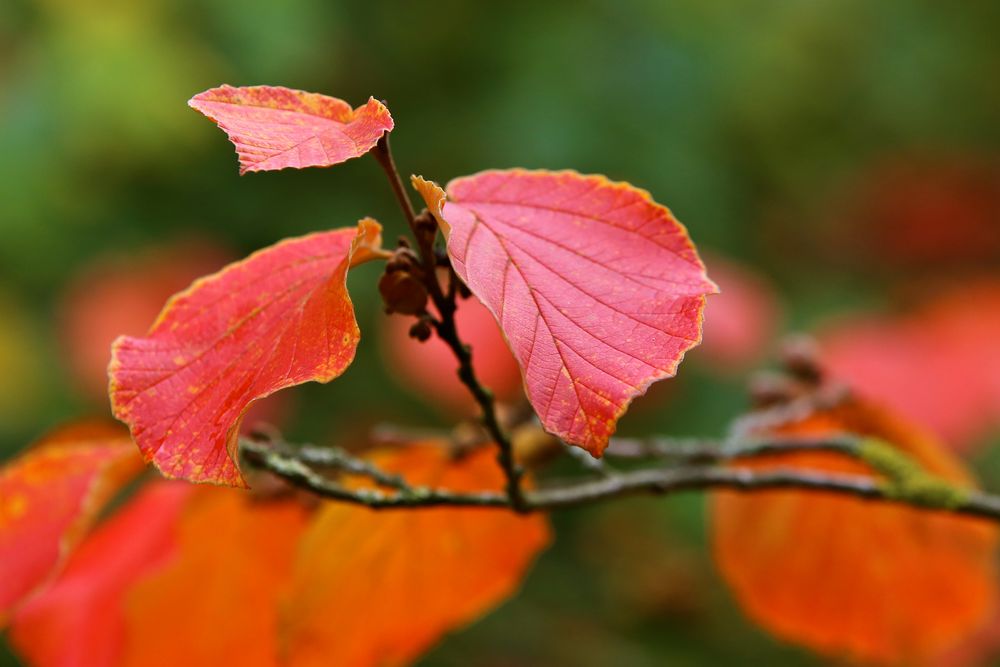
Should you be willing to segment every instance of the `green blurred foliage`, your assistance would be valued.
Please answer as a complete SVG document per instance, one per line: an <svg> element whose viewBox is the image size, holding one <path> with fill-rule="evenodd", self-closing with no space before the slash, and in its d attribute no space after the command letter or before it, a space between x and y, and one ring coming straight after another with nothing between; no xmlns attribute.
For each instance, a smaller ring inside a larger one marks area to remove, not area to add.
<svg viewBox="0 0 1000 667"><path fill-rule="evenodd" d="M925 0L749 0L742 2L589 0L505 3L182 0L3 0L0 13L0 454L5 458L45 429L78 415L108 413L107 405L77 393L69 381L56 310L69 285L98 255L128 254L196 234L243 254L289 235L353 223L365 214L383 221L390 241L404 229L374 161L362 158L336 168L237 176L235 156L219 131L184 105L190 96L215 84L280 84L328 93L359 104L372 95L387 101L396 121L393 143L401 169L441 181L488 167L570 167L630 181L649 190L687 224L696 242L755 267L776 282L787 305L789 325L803 329L838 310L883 300L886 285L916 276L862 266L827 247L832 205L844 183L880 156L911 152L996 157L999 143L1000 3L990 0L944 3ZM700 498L629 504L644 520L618 523L619 509L579 511L558 517L559 542L540 562L518 599L430 654L426 665L603 665L816 664L812 658L772 641L744 622L719 586L707 556ZM370 339L345 377L328 386L295 389L298 406L287 429L292 436L328 442L378 421L427 425L437 418L391 381ZM669 398L622 422L624 432L720 433L744 404L738 379L721 380L695 365L682 369ZM621 546L643 531L668 545L655 553L694 553L683 568L664 568L663 575L697 582L676 605L623 597L601 557L627 570L643 559ZM363 267L350 280L364 333L378 314L374 267ZM594 546L594 524L606 532Z"/></svg>

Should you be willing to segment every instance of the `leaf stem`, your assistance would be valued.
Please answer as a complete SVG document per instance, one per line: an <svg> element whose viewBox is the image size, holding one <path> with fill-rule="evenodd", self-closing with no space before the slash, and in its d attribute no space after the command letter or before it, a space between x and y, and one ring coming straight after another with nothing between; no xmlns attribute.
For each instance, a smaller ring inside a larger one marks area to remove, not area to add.
<svg viewBox="0 0 1000 667"><path fill-rule="evenodd" d="M372 151L373 155L385 173L398 203L410 228L417 234L416 225L416 214L410 199L395 163L389 141L389 133L385 132Z"/></svg>
<svg viewBox="0 0 1000 667"><path fill-rule="evenodd" d="M472 362L472 350L460 338L455 320L457 281L452 269L447 295L442 289L437 276L437 259L434 249L436 223L428 232L416 215L392 155L388 132L378 142L372 153L386 174L401 209L415 237L424 272L424 283L440 318L429 320L439 338L446 343L459 363L458 377L470 392L481 410L481 421L486 431L499 447L498 462L505 473L507 493L510 507L519 512L528 511L521 480L523 472L514 459L512 441L501 425L497 414L493 393L478 380Z"/></svg>

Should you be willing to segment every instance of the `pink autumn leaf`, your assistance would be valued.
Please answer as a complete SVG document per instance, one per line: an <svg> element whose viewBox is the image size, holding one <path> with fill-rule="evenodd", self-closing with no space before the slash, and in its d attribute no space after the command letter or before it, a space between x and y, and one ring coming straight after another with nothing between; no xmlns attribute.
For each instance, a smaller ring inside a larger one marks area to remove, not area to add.
<svg viewBox="0 0 1000 667"><path fill-rule="evenodd" d="M386 107L373 98L355 110L341 99L280 87L265 86L239 87L224 85L198 94L189 101L189 105L215 122L225 131L236 148L240 162L240 173L320 166L332 166L363 155L372 149L384 133L393 130L393 121Z"/></svg>
<svg viewBox="0 0 1000 667"><path fill-rule="evenodd" d="M654 202L648 193L630 185L569 171L556 172L519 170L489 171L450 182L446 202L439 187L416 177L413 182L442 223L454 269L498 321L520 365L528 396L546 430L599 456L633 398L644 393L651 383L674 375L684 353L699 343L705 296L716 292L685 230L668 209Z"/></svg>

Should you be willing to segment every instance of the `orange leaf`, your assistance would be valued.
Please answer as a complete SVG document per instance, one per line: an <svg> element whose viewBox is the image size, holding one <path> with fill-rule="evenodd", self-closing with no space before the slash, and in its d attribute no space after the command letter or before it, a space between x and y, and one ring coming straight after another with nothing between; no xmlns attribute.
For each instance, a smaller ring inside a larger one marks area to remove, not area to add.
<svg viewBox="0 0 1000 667"><path fill-rule="evenodd" d="M377 511L340 504L328 504L322 509L304 537L282 623L282 647L290 665L301 667L336 665L397 665L411 662L447 632L470 623L514 593L535 555L548 544L549 534L544 517L522 517L500 509L444 509ZM373 460L387 470L398 472L415 483L468 491L502 488L503 482L490 448L480 449L452 462L447 448L430 442L375 455Z"/></svg>
<svg viewBox="0 0 1000 667"><path fill-rule="evenodd" d="M16 614L12 623L11 640L18 653L38 667L112 667L119 664L127 641L121 600L125 591L136 582L171 559L175 551L174 526L182 505L194 487L178 483L159 482L146 487L119 512L98 528L70 558L65 569L50 588L28 601Z"/></svg>
<svg viewBox="0 0 1000 667"><path fill-rule="evenodd" d="M825 653L881 664L921 664L975 631L988 618L996 600L996 527L980 520L829 494L780 490L753 493L717 492L713 499L712 526L717 563L741 605L752 618L777 635ZM958 485L968 485L971 479L957 460L933 440L874 405L849 397L840 406L754 432L754 434L815 435L849 432L873 436L896 445L929 472ZM780 466L871 475L870 469L853 459L835 454L808 453L743 461L738 466L762 469Z"/></svg>
<svg viewBox="0 0 1000 667"><path fill-rule="evenodd" d="M514 171L489 171L452 181L447 187L448 201L442 204L440 188L416 177L413 184L427 199L428 208L442 219L452 263L461 278L497 319L520 365L529 399L547 431L600 456L632 398L645 392L651 383L674 375L684 353L699 342L705 295L716 292L683 226L643 190L599 176L584 176L574 172Z"/></svg>
<svg viewBox="0 0 1000 667"><path fill-rule="evenodd" d="M239 486L246 486L235 460L240 420L252 402L276 391L308 381L327 382L340 375L353 361L359 334L345 280L349 267L378 255L381 226L367 218L354 229L340 229L282 241L193 284L190 288L171 299L145 338L120 337L113 346L110 393L115 416L129 425L143 455L167 476Z"/></svg>
<svg viewBox="0 0 1000 667"><path fill-rule="evenodd" d="M241 166L240 173L320 166L331 166L365 154L372 149L384 133L393 130L393 121L387 109L372 97L366 104L355 109L342 100L318 94L271 86L237 87L224 85L198 94L189 101L189 105L215 122L225 131L236 148Z"/></svg>
<svg viewBox="0 0 1000 667"><path fill-rule="evenodd" d="M0 627L6 624L7 617L18 604L45 583L88 530L103 507L119 489L141 470L142 462L133 444L122 429L110 425L82 424L61 429L41 440L19 458L0 468L0 560L3 564L3 575L0 579Z"/></svg>
<svg viewBox="0 0 1000 667"><path fill-rule="evenodd" d="M201 489L184 510L177 531L178 557L165 568L142 581L128 591L125 602L129 644L120 665L183 667L233 665L266 667L277 664L278 601L291 576L293 557L307 517L303 507L295 501L255 501L247 493L217 489Z"/></svg>

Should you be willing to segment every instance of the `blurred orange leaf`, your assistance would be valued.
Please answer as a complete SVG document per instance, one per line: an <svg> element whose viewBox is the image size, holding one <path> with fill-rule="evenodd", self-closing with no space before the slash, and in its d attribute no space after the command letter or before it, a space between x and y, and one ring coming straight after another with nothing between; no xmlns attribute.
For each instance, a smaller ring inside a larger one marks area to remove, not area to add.
<svg viewBox="0 0 1000 667"><path fill-rule="evenodd" d="M121 664L145 667L192 667L234 664L248 667L277 665L278 602L290 578L293 558L308 515L298 501L256 501L246 493L211 488L199 490L185 508L177 527L178 558L129 590L125 602L129 642ZM375 576L375 571L361 572L359 576Z"/></svg>
<svg viewBox="0 0 1000 667"><path fill-rule="evenodd" d="M367 218L355 229L340 229L282 241L193 284L170 300L145 338L120 337L113 346L110 393L115 416L129 425L143 455L167 476L239 486L246 486L235 460L240 419L253 402L283 388L309 381L327 382L340 375L351 363L360 337L346 283L348 267L372 258L379 252L381 226Z"/></svg>
<svg viewBox="0 0 1000 667"><path fill-rule="evenodd" d="M343 100L318 94L271 86L235 87L224 85L198 94L189 101L189 105L215 122L225 131L236 148L241 166L240 173L334 165L365 154L372 149L384 133L393 130L393 121L387 109L373 98L355 110Z"/></svg>
<svg viewBox="0 0 1000 667"><path fill-rule="evenodd" d="M550 538L546 520L539 516L522 517L504 510L443 508L411 511L377 511L341 504L328 504L322 509L304 536L281 626L281 647L290 666L349 665L353 667L408 664L449 631L470 623L514 593L535 556L548 544ZM504 481L490 448L479 449L453 461L446 447L433 443L422 443L373 455L373 460L386 470L399 472L414 483L466 491L501 489Z"/></svg>
<svg viewBox="0 0 1000 667"><path fill-rule="evenodd" d="M50 588L28 601L15 615L10 634L13 645L20 655L38 667L111 667L119 664L127 641L122 598L125 591L138 580L174 557L175 550L174 526L180 510L193 487L181 483L158 482L146 487L119 512L96 530L70 558L65 569Z"/></svg>
<svg viewBox="0 0 1000 667"><path fill-rule="evenodd" d="M997 526L979 520L828 494L779 490L746 494L730 491L714 493L712 519L715 557L722 573L744 610L756 621L779 636L825 653L879 664L922 664L978 629L988 619L996 601L996 552ZM757 430L752 434L815 435L849 432L876 437L897 446L930 473L961 486L972 482L960 463L936 442L875 405L850 397L839 406ZM851 458L834 454L810 453L754 459L737 465L752 468L792 467L855 474L872 474L871 469Z"/></svg>
<svg viewBox="0 0 1000 667"><path fill-rule="evenodd" d="M159 482L145 489L83 543L55 583L19 609L12 626L12 643L21 655L42 666L213 665L228 663L268 666L400 664L414 659L444 634L484 614L515 591L535 556L550 540L545 517L524 517L499 509L444 509L378 511L327 502L314 514L294 496L260 497L232 490ZM374 453L371 459L388 471L403 474L415 484L443 486L461 491L501 489L504 481L489 447L456 457L441 443L421 443Z"/></svg>
<svg viewBox="0 0 1000 667"><path fill-rule="evenodd" d="M63 428L44 438L22 455L0 468L0 560L3 564L3 575L0 579L0 627L5 625L10 614L18 604L47 581L88 530L101 510L117 491L142 469L142 460L124 430L113 425L95 424L80 424Z"/></svg>
<svg viewBox="0 0 1000 667"><path fill-rule="evenodd" d="M417 178L414 184L443 222L454 270L497 319L521 367L528 396L546 430L599 456L632 399L645 392L652 382L674 375L684 353L699 342L705 296L718 290L708 278L684 227L645 191L598 176L585 176L569 171L556 172L516 170L484 172L450 182L443 206L439 187Z"/></svg>

